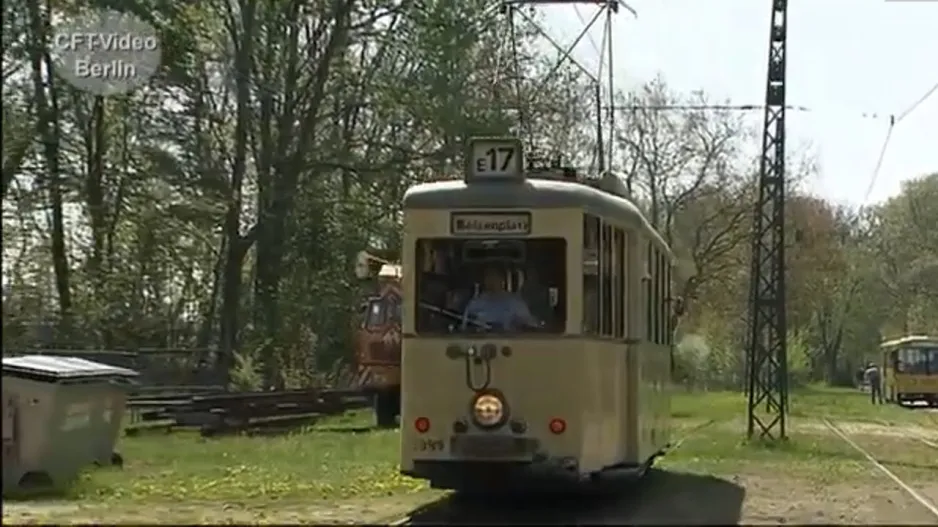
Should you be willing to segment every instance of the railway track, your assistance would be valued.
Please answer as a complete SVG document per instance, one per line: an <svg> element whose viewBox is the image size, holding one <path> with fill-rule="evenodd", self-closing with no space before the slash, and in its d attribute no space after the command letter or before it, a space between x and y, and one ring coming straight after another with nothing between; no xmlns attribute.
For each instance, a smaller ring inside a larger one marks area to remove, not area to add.
<svg viewBox="0 0 938 527"><path fill-rule="evenodd" d="M934 440L928 438L918 432L911 430L907 430L909 437L933 449L938 449L938 443ZM877 420L876 422L881 425L888 428L892 426L891 424L885 421L881 420ZM934 419L929 416L931 420L935 420ZM938 422L935 423L938 425Z"/></svg>
<svg viewBox="0 0 938 527"><path fill-rule="evenodd" d="M602 486L596 494L575 493L527 498L514 496L477 498L453 494L439 501L428 504L395 521L391 525L528 524L639 524L663 521L676 524L736 524L739 520L739 506L720 507L721 503L740 505L742 501L742 492L740 488L714 477L652 469L640 480L613 480ZM674 444L671 450L676 449L690 437L713 425L716 421L710 421L687 430L685 436Z"/></svg>
<svg viewBox="0 0 938 527"><path fill-rule="evenodd" d="M926 510L938 521L938 505L922 494L909 484L902 479L858 443L852 439L848 433L843 431L835 422L830 419L825 418L824 423L836 436L843 440L864 457L874 467L891 480L909 496ZM933 448L937 448L934 443L922 437L913 436L911 437Z"/></svg>

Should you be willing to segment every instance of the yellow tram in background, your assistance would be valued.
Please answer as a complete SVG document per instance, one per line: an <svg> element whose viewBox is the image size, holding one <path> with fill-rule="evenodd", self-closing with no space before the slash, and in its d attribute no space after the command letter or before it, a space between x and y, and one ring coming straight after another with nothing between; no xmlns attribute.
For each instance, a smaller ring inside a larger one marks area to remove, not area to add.
<svg viewBox="0 0 938 527"><path fill-rule="evenodd" d="M432 487L477 492L541 488L536 483L596 482L612 475L641 476L668 447L673 335L670 312L671 251L628 197L621 179L610 174L596 181L581 180L570 169L525 170L520 140L479 137L469 142L464 180L422 184L409 189L404 198L402 364L401 473L430 481ZM482 323L465 314L467 304L480 295L494 268L500 288L525 302L530 320L519 328Z"/></svg>
<svg viewBox="0 0 938 527"><path fill-rule="evenodd" d="M922 401L932 406L938 406L938 337L926 336L907 336L884 342L880 344L883 376L883 393L887 399L900 405Z"/></svg>

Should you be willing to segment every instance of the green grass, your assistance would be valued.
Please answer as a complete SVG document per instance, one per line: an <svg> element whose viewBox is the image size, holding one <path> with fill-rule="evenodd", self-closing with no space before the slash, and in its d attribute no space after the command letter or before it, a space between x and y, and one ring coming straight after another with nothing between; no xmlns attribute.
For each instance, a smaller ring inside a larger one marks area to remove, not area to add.
<svg viewBox="0 0 938 527"><path fill-rule="evenodd" d="M238 436L203 439L197 433L179 432L168 434L150 432L122 439L120 447L125 463L122 469L100 469L86 473L72 491L74 498L93 498L97 500L146 500L151 499L182 500L195 496L207 500L298 499L312 500L369 497L422 490L423 483L399 475L397 467L399 449L397 431L377 430L354 433L341 430L342 426L365 427L370 416L361 412L328 421L322 425L279 436Z"/></svg>
<svg viewBox="0 0 938 527"><path fill-rule="evenodd" d="M759 472L775 470L824 482L841 480L867 470L865 459L836 436L814 433L790 433L785 442L746 441L741 424L738 420L733 427L710 427L690 437L676 450L670 453L661 460L661 467L700 473L735 474L756 466Z"/></svg>
<svg viewBox="0 0 938 527"><path fill-rule="evenodd" d="M875 423L904 424L918 424L922 426L936 426L935 415L922 411L903 408L891 404L881 405L871 405L868 394L854 389L834 388L823 386L810 386L795 391L790 396L790 407L789 420L796 422L802 418L817 419L828 417L845 420ZM678 421L711 420L722 420L745 417L748 400L746 394L734 392L710 392L705 394L677 392L672 400L672 417Z"/></svg>
<svg viewBox="0 0 938 527"><path fill-rule="evenodd" d="M679 394L672 400L672 416L675 421L676 435L690 434L677 449L661 460L661 467L705 473L735 474L752 470L764 473L778 472L790 476L804 478L820 484L837 482L869 476L870 466L865 457L827 429L823 419L828 419L838 423L903 426L911 425L927 429L936 427L936 415L925 411L905 409L894 405L871 405L868 394L848 389L811 386L797 391L790 396L791 409L787 423L787 440L781 441L746 440L746 400L744 393L714 392L706 394ZM851 434L852 438L888 466L910 468L914 470L938 471L934 453L926 445L905 439L887 436L868 438ZM696 432L693 427L709 421L714 422ZM938 478L938 472L931 472L932 478Z"/></svg>
<svg viewBox="0 0 938 527"><path fill-rule="evenodd" d="M286 508L292 503L321 504L364 500L369 503L386 498L400 502L407 496L433 496L424 483L398 474L399 443L397 431L348 432L347 427L364 427L371 422L370 412L357 412L282 436L239 436L204 439L194 432L150 432L120 439L119 449L125 460L124 468L95 469L83 474L63 499L102 511L84 520L109 522L108 508L143 511L156 504L207 503L227 507L255 507L258 512L236 520L261 523L269 507ZM853 390L812 387L791 395L790 440L773 444L744 441L746 398L741 393L677 393L671 404L677 436L690 434L678 449L660 461L663 468L725 475L754 471L792 474L821 484L870 474L866 460L840 439L826 432L820 418L829 417L839 421L934 425L934 415L890 406L871 406L866 395ZM898 447L882 447L889 452L908 452L908 456L893 455L895 463L913 466L930 454ZM64 521L71 513L16 516L17 520ZM199 506L174 521L199 521ZM695 428L712 421L710 426Z"/></svg>

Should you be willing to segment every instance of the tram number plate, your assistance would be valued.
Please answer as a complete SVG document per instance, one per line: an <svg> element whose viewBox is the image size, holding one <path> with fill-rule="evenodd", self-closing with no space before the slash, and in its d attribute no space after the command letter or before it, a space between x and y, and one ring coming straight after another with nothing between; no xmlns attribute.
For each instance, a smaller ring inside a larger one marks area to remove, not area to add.
<svg viewBox="0 0 938 527"><path fill-rule="evenodd" d="M451 440L451 450L454 455L479 458L508 458L522 456L529 452L530 448L528 439L502 436L470 436L454 436Z"/></svg>

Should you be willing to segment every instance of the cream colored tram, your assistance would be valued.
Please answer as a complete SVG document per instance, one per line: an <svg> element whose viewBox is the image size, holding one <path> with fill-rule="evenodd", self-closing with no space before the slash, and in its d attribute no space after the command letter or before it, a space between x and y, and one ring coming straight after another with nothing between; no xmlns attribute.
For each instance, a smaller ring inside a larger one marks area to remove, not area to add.
<svg viewBox="0 0 938 527"><path fill-rule="evenodd" d="M521 143L513 139L479 138L469 142L465 180L422 184L409 189L404 199L403 280L404 297L402 371L401 472L430 482L433 487L475 491L492 491L507 488L536 489L535 482L591 482L616 473L641 475L668 446L672 335L669 312L671 253L634 204L625 197L620 179L609 176L592 185L579 181L569 171L535 172L523 170ZM506 289L524 299L538 325L524 329L495 329L463 317L467 302L481 291L483 268L499 268Z"/></svg>

